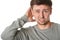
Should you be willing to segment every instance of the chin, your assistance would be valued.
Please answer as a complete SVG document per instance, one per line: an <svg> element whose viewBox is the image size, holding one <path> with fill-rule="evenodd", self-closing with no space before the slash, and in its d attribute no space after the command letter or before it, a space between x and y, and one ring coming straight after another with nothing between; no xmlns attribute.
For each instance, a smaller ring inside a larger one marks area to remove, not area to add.
<svg viewBox="0 0 60 40"><path fill-rule="evenodd" d="M41 25L45 25L45 23L38 23Z"/></svg>
<svg viewBox="0 0 60 40"><path fill-rule="evenodd" d="M42 25L46 25L48 22L49 21L45 22L38 22L38 24Z"/></svg>

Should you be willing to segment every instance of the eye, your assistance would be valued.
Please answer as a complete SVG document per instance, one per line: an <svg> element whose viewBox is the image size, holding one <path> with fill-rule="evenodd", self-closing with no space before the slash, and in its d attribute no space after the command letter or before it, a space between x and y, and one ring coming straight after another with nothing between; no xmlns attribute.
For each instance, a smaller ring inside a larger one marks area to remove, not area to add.
<svg viewBox="0 0 60 40"><path fill-rule="evenodd" d="M40 11L38 10L36 10L36 13L40 13Z"/></svg>
<svg viewBox="0 0 60 40"><path fill-rule="evenodd" d="M48 12L48 10L45 10L45 12Z"/></svg>
<svg viewBox="0 0 60 40"><path fill-rule="evenodd" d="M50 11L48 10L44 10L44 13L48 13Z"/></svg>

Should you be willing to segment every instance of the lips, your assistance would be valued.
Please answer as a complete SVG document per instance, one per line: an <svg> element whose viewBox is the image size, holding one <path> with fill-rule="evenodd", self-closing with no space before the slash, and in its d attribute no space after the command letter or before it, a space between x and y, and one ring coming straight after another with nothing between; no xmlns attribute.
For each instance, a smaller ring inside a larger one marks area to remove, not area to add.
<svg viewBox="0 0 60 40"><path fill-rule="evenodd" d="M44 19L40 19L39 22L44 22Z"/></svg>

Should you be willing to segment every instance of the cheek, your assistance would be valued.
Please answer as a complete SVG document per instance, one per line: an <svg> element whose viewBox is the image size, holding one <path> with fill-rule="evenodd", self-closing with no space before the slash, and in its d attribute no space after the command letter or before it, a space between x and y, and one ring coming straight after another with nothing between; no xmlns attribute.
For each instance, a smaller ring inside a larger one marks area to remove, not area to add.
<svg viewBox="0 0 60 40"><path fill-rule="evenodd" d="M37 13L32 11L32 14L35 20L37 21L38 20L38 16L39 16Z"/></svg>
<svg viewBox="0 0 60 40"><path fill-rule="evenodd" d="M37 18L38 16L38 14L34 12L32 13L33 17Z"/></svg>
<svg viewBox="0 0 60 40"><path fill-rule="evenodd" d="M36 19L34 20L38 20L38 16L39 15L35 14L32 16Z"/></svg>
<svg viewBox="0 0 60 40"><path fill-rule="evenodd" d="M49 16L51 15L47 14L43 16L47 19L48 17L49 19Z"/></svg>
<svg viewBox="0 0 60 40"><path fill-rule="evenodd" d="M39 18L38 17L38 15L34 15L35 19Z"/></svg>

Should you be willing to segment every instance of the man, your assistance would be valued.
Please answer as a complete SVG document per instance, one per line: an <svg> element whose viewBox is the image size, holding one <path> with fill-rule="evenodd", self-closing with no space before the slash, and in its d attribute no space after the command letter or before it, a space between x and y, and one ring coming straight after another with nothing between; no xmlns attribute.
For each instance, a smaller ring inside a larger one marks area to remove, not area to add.
<svg viewBox="0 0 60 40"><path fill-rule="evenodd" d="M1 36L2 39L5 40L60 40L60 25L56 23L50 22L50 16L52 12L52 1L50 0L31 0L30 5L31 6L27 12L26 15L25 15L12 23L10 26L5 29ZM37 25L32 26L34 27L22 28L25 23L31 21L32 23L32 21L36 21L37 23ZM18 30L16 29L21 28L21 30ZM35 20L33 20L32 16L33 18L34 16Z"/></svg>

